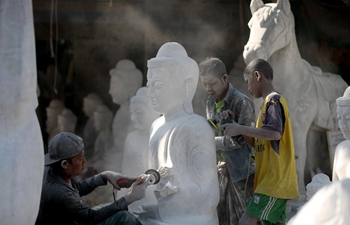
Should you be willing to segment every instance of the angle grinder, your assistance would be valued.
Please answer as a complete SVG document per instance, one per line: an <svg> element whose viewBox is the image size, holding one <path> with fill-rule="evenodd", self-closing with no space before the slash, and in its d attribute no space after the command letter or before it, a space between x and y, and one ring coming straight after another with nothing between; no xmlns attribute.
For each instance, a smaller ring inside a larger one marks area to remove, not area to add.
<svg viewBox="0 0 350 225"><path fill-rule="evenodd" d="M149 182L148 183L147 186L157 184L160 180L160 175L158 171L153 169L149 169L143 174L142 174L139 176L129 179L121 179L117 181L118 186L121 188L129 188L138 178L142 178L143 183L145 181Z"/></svg>

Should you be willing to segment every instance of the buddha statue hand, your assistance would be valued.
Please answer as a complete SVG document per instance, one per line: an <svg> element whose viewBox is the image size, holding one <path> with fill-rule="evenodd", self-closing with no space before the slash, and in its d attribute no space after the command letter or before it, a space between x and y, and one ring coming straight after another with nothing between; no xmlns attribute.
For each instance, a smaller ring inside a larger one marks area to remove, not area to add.
<svg viewBox="0 0 350 225"><path fill-rule="evenodd" d="M155 219L160 220L159 211L158 213L158 208L157 204L146 204L141 206L142 210L143 211L137 212L133 212L137 215L138 215L141 220L144 219L151 218Z"/></svg>

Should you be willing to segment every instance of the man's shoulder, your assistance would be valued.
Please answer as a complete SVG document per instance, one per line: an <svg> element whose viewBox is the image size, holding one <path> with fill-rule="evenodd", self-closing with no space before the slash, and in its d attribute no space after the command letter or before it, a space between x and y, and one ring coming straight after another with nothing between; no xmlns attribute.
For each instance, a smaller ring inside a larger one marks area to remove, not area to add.
<svg viewBox="0 0 350 225"><path fill-rule="evenodd" d="M252 103L253 102L251 98L250 98L246 95L235 88L231 88L230 87L229 92L228 98L229 98L233 101L242 101L244 100Z"/></svg>
<svg viewBox="0 0 350 225"><path fill-rule="evenodd" d="M44 178L42 189L42 195L44 198L48 198L52 200L54 199L58 200L61 199L68 194L72 192L72 191L67 184L66 184L61 180L57 177L56 177L49 174L48 175L45 180Z"/></svg>
<svg viewBox="0 0 350 225"><path fill-rule="evenodd" d="M237 97L239 99L243 99L241 100L247 99L252 102L251 98L246 95L245 94L241 92L236 89L233 90L233 95Z"/></svg>

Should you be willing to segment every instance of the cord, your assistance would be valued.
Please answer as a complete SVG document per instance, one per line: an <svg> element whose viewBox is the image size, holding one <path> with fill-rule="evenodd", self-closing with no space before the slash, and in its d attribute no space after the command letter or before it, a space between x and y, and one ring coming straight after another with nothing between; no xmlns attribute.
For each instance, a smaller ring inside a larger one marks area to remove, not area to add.
<svg viewBox="0 0 350 225"><path fill-rule="evenodd" d="M249 153L248 167L246 180L245 184L244 193L244 201L246 205L247 193L247 188L248 182L250 175L250 168L251 160L254 155L254 153Z"/></svg>

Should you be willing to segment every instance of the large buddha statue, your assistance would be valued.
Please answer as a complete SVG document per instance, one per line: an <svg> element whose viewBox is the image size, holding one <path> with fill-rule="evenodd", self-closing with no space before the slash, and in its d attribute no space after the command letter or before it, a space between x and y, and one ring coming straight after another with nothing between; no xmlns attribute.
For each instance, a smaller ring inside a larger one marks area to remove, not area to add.
<svg viewBox="0 0 350 225"><path fill-rule="evenodd" d="M0 88L1 92L0 103L0 183L0 223L4 225L34 224L39 210L40 199L42 186L42 178L44 166L44 150L43 141L37 115L34 110L38 107L37 91L37 77L35 47L35 38L34 34L32 1L24 1L0 0Z"/></svg>
<svg viewBox="0 0 350 225"><path fill-rule="evenodd" d="M162 115L152 123L149 143L151 158L151 167L158 169L161 176L160 182L156 184L154 193L157 199L155 204L142 205L143 211L138 213L144 225L218 225L218 221L216 208L219 200L219 189L216 168L216 159L214 137L213 131L205 118L193 113L192 103L198 80L199 72L197 63L189 57L183 46L174 42L170 42L163 45L159 50L156 57L149 60L147 77L150 97L153 109Z"/></svg>
<svg viewBox="0 0 350 225"><path fill-rule="evenodd" d="M110 168L111 170L120 171L122 166L122 156L124 149L125 140L128 133L129 133L134 129L131 123L130 114L130 98L135 95L137 90L141 87L142 83L143 76L140 70L136 68L135 64L131 60L123 59L118 62L115 68L111 69L109 73L111 77L110 84L109 94L111 95L112 99L115 104L120 105L114 117L113 122L112 128L114 140L115 162L115 167Z"/></svg>

